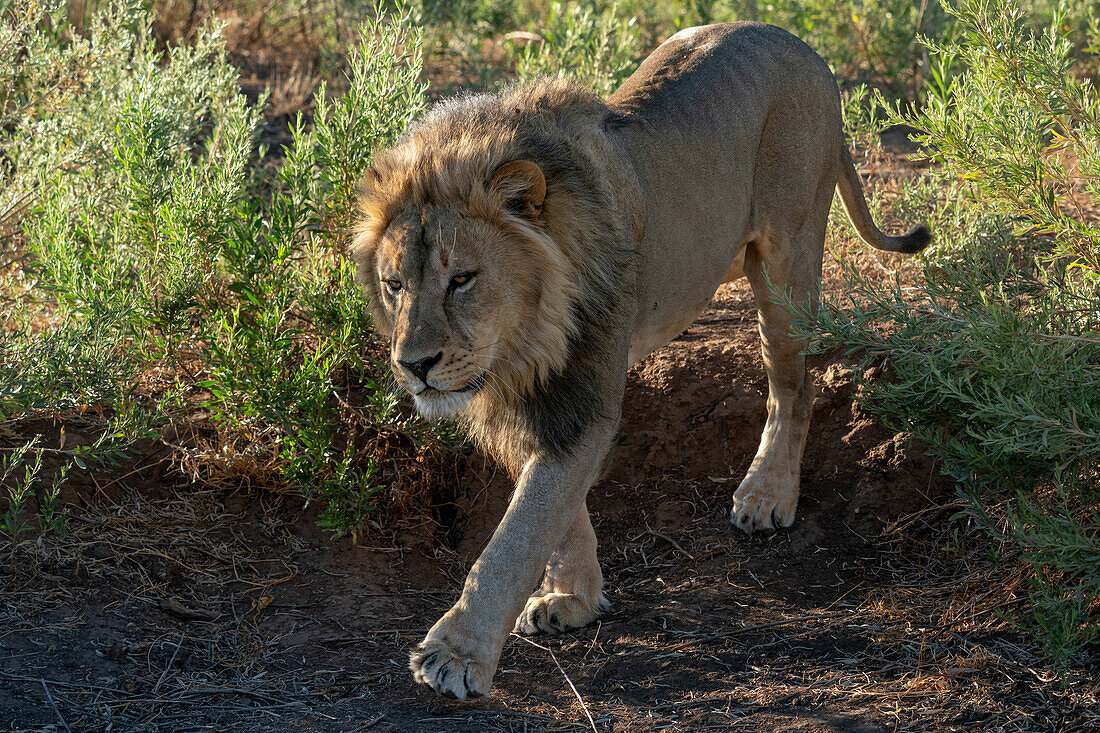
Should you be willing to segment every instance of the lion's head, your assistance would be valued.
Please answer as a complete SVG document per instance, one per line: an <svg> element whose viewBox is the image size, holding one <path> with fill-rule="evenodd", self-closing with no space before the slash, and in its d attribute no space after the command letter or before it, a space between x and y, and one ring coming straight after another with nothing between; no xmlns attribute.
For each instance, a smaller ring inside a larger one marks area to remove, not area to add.
<svg viewBox="0 0 1100 733"><path fill-rule="evenodd" d="M406 200L387 217L388 225L377 236L369 272L362 273L374 295L380 323L391 335L391 366L398 383L413 395L418 409L429 418L457 413L481 390L528 389L531 381L562 365L573 322L569 307L575 298L574 286L563 277L569 269L561 251L537 224L546 195L545 177L538 165L530 161L513 161L500 166L481 181L474 181L461 200Z"/></svg>
<svg viewBox="0 0 1100 733"><path fill-rule="evenodd" d="M580 339L592 336L591 324L614 313L633 239L602 160L602 127L608 109L594 97L561 81L548 81L497 95L468 96L440 104L392 148L377 155L363 185L361 216L350 251L380 331L391 337L391 364L398 383L413 395L417 407L427 418L461 413L477 432L499 417L504 406L513 408L509 428L524 421L515 419L575 357Z"/></svg>

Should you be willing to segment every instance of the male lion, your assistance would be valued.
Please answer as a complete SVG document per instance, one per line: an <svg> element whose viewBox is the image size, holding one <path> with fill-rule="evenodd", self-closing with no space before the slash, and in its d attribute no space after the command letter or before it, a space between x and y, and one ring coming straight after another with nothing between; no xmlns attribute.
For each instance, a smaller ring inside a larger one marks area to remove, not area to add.
<svg viewBox="0 0 1100 733"><path fill-rule="evenodd" d="M871 219L843 137L837 84L823 60L797 38L774 26L738 22L684 30L659 47L606 103L563 81L544 80L496 94L468 95L439 104L393 148L379 154L365 182L352 254L379 328L390 335L393 372L426 417L454 415L514 473L518 484L505 515L467 578L461 597L410 655L415 680L460 699L488 692L508 632L558 632L588 624L606 602L586 498L618 430L626 371L639 359L681 333L705 307L719 284L747 274L756 298L769 391L767 420L758 452L733 498L732 522L745 532L792 525L798 496L800 463L814 397L798 341L788 333L789 316L771 297L767 280L800 302L816 301L826 224L835 187L862 239L881 250L916 253L931 239L925 226L898 237L884 236Z"/></svg>

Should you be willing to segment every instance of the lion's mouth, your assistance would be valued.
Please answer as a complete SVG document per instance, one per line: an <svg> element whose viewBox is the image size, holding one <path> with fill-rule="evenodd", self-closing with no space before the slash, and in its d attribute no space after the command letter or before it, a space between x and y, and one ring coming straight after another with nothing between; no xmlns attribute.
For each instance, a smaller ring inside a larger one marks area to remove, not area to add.
<svg viewBox="0 0 1100 733"><path fill-rule="evenodd" d="M466 386L454 391L461 393L475 392L481 389L485 385L486 381L484 374L480 374Z"/></svg>
<svg viewBox="0 0 1100 733"><path fill-rule="evenodd" d="M425 384L423 388L418 392L413 393L413 397L423 397L435 394L456 394L471 393L479 391L486 384L486 378L484 374L480 374L463 387L452 390L445 390Z"/></svg>
<svg viewBox="0 0 1100 733"><path fill-rule="evenodd" d="M485 375L480 375L459 389L443 390L427 385L418 392L413 394L414 403L421 415L430 420L451 416L465 409L475 393L481 390L487 384Z"/></svg>

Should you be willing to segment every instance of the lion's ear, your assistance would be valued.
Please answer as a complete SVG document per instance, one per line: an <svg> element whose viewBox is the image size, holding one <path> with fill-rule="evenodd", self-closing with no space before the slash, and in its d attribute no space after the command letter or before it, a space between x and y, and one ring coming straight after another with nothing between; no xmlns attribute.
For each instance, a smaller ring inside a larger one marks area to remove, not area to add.
<svg viewBox="0 0 1100 733"><path fill-rule="evenodd" d="M531 216L538 214L544 201L546 193L546 181L541 168L533 162L526 160L521 160L504 164L494 172L489 183L490 189L499 194L506 204L507 209L515 214Z"/></svg>
<svg viewBox="0 0 1100 733"><path fill-rule="evenodd" d="M381 176L372 166L364 172L359 184L359 190L360 196L367 196L373 193L378 185L381 181Z"/></svg>

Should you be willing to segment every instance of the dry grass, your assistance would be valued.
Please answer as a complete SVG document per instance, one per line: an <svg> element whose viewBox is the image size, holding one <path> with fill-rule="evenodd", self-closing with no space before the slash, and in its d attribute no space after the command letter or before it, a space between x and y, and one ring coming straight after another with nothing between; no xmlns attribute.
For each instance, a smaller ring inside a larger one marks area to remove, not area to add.
<svg viewBox="0 0 1100 733"><path fill-rule="evenodd" d="M533 645L513 643L507 648L498 686L500 696L473 710L418 698L404 678L401 650L417 640L424 596L409 589L385 595L400 602L388 617L335 618L328 603L313 611L302 573L346 577L355 567L340 562L303 570L319 551L301 538L293 507L264 495L248 499L179 484L163 499L127 489L113 502L103 495L76 513L64 538L0 547L8 576L0 596L0 641L8 651L0 681L18 697L53 701L43 709L70 730L189 730L204 727L367 730L370 725L389 730L759 730L762 720L797 722L833 710L837 720L893 720L893 730L1082 730L1100 724L1100 687L1088 669L1053 669L1007 631L995 611L1014 601L1015 573L990 569L977 540L948 555L934 549L960 541L943 534L941 519L955 506L933 507L902 518L864 550L867 581L849 588L834 601L796 616L792 607L757 607L776 585L759 562L790 552L772 540L750 545L715 522L704 492L694 522L678 531L644 532L614 546L605 570L615 589L615 609L596 626ZM745 586L737 597L759 609L718 626L691 603L744 566L761 587ZM466 569L461 557L445 554L437 560L456 578ZM669 592L655 599L655 583Z"/></svg>
<svg viewBox="0 0 1100 733"><path fill-rule="evenodd" d="M0 547L11 571L4 592L3 624L29 648L49 643L40 653L72 645L68 666L98 666L78 661L91 655L127 666L129 671L123 684L116 684L110 675L82 679L80 674L59 680L55 665L40 667L26 659L7 667L1 678L48 686L69 727L84 730L110 723L127 730L152 719L165 726L208 715L232 714L246 710L258 713L302 704L309 687L271 673L269 664L275 641L258 634L246 608L260 609L275 587L296 577L298 569L290 557L263 558L230 522L234 518L225 512L221 493L184 484L172 487L175 495L157 500L137 491L126 491L116 504L103 495L71 514L67 533L60 539ZM107 626L89 638L82 633L90 610L102 614ZM261 528L274 532L282 525L270 514L260 515ZM146 622L156 616L169 620L163 629L148 635ZM191 673L175 662L182 652ZM106 646L95 643L100 634L110 641ZM286 536L288 548L296 547L294 537ZM15 656L35 657L24 651Z"/></svg>

